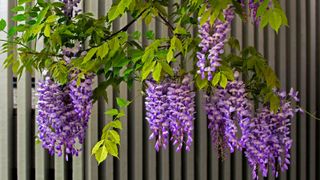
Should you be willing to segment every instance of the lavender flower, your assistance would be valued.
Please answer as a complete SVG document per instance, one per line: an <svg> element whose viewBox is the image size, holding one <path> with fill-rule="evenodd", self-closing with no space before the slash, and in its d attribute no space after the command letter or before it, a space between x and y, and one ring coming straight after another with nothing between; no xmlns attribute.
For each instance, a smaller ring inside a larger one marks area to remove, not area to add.
<svg viewBox="0 0 320 180"><path fill-rule="evenodd" d="M166 96L169 83L167 82L162 82L159 84L152 80L148 80L147 82L146 80L147 87L148 85L146 92L147 98L146 96L145 107L147 112L146 114L146 118L149 123L150 129L152 133L149 138L150 139L156 139L155 148L158 152L161 147L166 148L168 144L169 132L169 127L170 123L168 117L168 113L167 108L168 110L169 104Z"/></svg>
<svg viewBox="0 0 320 180"><path fill-rule="evenodd" d="M169 104L168 111L169 111L170 131L172 135L171 141L173 141L173 145L177 145L177 151L181 151L184 141L186 145L186 150L189 151L192 143L193 139L192 139L193 125L195 110L194 98L195 96L193 89L192 77L189 75L185 75L181 83L174 82L169 84L167 95L168 100Z"/></svg>
<svg viewBox="0 0 320 180"><path fill-rule="evenodd" d="M183 76L182 82L168 78L167 78L158 84L155 81L151 80L146 81L147 86L146 95L147 95L145 104L147 113L146 114L152 133L150 136L150 139L156 139L155 148L158 152L161 147L166 148L169 143L169 131L171 134L170 140L173 141L173 145L177 145L177 151L180 151L185 143L185 147L187 151L189 150L193 140L192 138L194 115L195 114L194 99L195 94L193 90L193 85L192 80L190 75Z"/></svg>
<svg viewBox="0 0 320 180"><path fill-rule="evenodd" d="M290 132L291 120L296 112L301 110L298 108L294 108L290 101L287 100L291 97L295 101L299 100L297 97L297 93L291 90L288 97L285 92L279 92L278 94L280 98L280 106L279 111L275 113L270 111L270 106L263 106L257 115L252 121L248 127L248 134L245 143L246 152L245 153L248 159L249 163L253 170L252 177L256 180L258 177L255 170L260 170L265 178L268 174L268 167L271 167L273 175L277 177L279 173L279 170L284 171L288 169L288 165L290 164L290 151L292 144L292 140L290 137ZM278 164L279 169L277 168L276 164Z"/></svg>
<svg viewBox="0 0 320 180"><path fill-rule="evenodd" d="M233 152L237 149L241 150L243 146L243 141L246 140L242 137L239 139L237 136L238 129L237 127L238 123L242 132L246 131L246 127L245 125L249 123L251 118L251 104L247 97L244 83L240 80L236 80L229 83L225 89L219 87L214 90L214 94L210 96L206 96L206 109L208 116L209 123L208 128L209 127L213 145L215 144L221 156L228 146L231 152Z"/></svg>
<svg viewBox="0 0 320 180"><path fill-rule="evenodd" d="M225 22L221 21L221 20L217 18L213 26L211 26L209 20L203 25L199 27L199 36L201 39L199 46L201 49L201 51L197 52L197 56L198 60L197 65L199 69L196 73L200 74L202 79L206 78L210 81L212 78L213 74L220 65L221 60L220 55L224 53L224 45L231 27L231 23L234 17L234 7L230 7L224 10L224 14Z"/></svg>
<svg viewBox="0 0 320 180"><path fill-rule="evenodd" d="M55 152L60 156L64 153L78 156L78 152L82 149L76 147L76 142L83 142L84 134L86 127L78 119L77 113L74 111L73 107L74 107L68 94L68 88L59 85L55 83L47 76L44 81L39 83L39 87L37 90L38 94L37 95L39 99L37 107L39 111L37 117L37 121L39 134L38 136L42 143L42 147L48 150L52 156ZM68 157L66 154L66 159Z"/></svg>
<svg viewBox="0 0 320 180"><path fill-rule="evenodd" d="M81 0L59 0L65 4L65 7L64 5L63 10L66 16L70 17L74 17L73 16L78 14L80 12L78 11L82 11L80 9L76 9Z"/></svg>

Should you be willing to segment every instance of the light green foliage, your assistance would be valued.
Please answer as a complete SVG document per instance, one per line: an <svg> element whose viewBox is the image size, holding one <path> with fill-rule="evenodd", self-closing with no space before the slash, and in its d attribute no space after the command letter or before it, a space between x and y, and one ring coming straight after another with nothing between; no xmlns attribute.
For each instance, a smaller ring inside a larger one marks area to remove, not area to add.
<svg viewBox="0 0 320 180"><path fill-rule="evenodd" d="M97 142L92 149L92 155L94 155L96 159L99 164L105 160L109 153L111 156L118 157L119 155L118 150L118 146L121 144L119 132L117 131L122 129L122 124L120 120L121 117L125 116L125 114L124 109L128 107L129 106L131 102L121 98L117 98L116 100L118 105L121 110L115 109L109 109L109 110L105 112L105 114L114 118L114 120L110 122L104 127L102 131L102 135L100 141Z"/></svg>

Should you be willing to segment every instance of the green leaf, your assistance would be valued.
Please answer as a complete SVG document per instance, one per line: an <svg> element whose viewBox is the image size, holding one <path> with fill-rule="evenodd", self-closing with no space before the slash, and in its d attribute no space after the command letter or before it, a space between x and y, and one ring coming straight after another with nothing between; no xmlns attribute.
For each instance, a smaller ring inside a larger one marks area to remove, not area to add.
<svg viewBox="0 0 320 180"><path fill-rule="evenodd" d="M32 2L32 0L18 0L18 4L20 5L26 3Z"/></svg>
<svg viewBox="0 0 320 180"><path fill-rule="evenodd" d="M104 142L106 140L100 140L100 141L96 143L92 150L92 155L96 153L100 147Z"/></svg>
<svg viewBox="0 0 320 180"><path fill-rule="evenodd" d="M17 13L15 12L24 11L24 6L17 6L13 8L12 7L11 11Z"/></svg>
<svg viewBox="0 0 320 180"><path fill-rule="evenodd" d="M5 20L3 19L1 19L0 22L0 31L2 31L6 28L7 24Z"/></svg>
<svg viewBox="0 0 320 180"><path fill-rule="evenodd" d="M99 164L105 160L107 158L108 152L107 148L104 146L103 146L97 150L95 154L95 157L98 163Z"/></svg>
<svg viewBox="0 0 320 180"><path fill-rule="evenodd" d="M278 110L280 105L280 100L278 96L274 95L272 95L270 99L270 110L275 113L279 111Z"/></svg>
<svg viewBox="0 0 320 180"><path fill-rule="evenodd" d="M110 109L104 113L107 115L112 116L118 115L117 114L119 113L117 109Z"/></svg>
<svg viewBox="0 0 320 180"><path fill-rule="evenodd" d="M116 98L117 105L121 108L123 108L129 106L131 102L125 99L119 98L120 97Z"/></svg>
<svg viewBox="0 0 320 180"><path fill-rule="evenodd" d="M203 88L207 87L208 83L209 82L205 79L203 79L199 76L197 76L196 81L197 86L199 89L203 89Z"/></svg>
<svg viewBox="0 0 320 180"><path fill-rule="evenodd" d="M99 48L93 48L91 49L90 49L88 53L86 55L83 60L83 63L81 64L84 64L91 60L92 58L96 53L98 49Z"/></svg>
<svg viewBox="0 0 320 180"><path fill-rule="evenodd" d="M50 37L51 33L51 28L49 24L48 23L45 27L44 31L44 35L47 37Z"/></svg>
<svg viewBox="0 0 320 180"><path fill-rule="evenodd" d="M153 70L156 63L156 61L151 61L148 63L144 64L141 72L141 76L142 80L145 80Z"/></svg>
<svg viewBox="0 0 320 180"><path fill-rule="evenodd" d="M220 85L222 88L226 88L227 84L228 84L228 80L226 76L223 74L221 76Z"/></svg>
<svg viewBox="0 0 320 180"><path fill-rule="evenodd" d="M107 55L109 51L109 47L108 43L105 43L100 46L99 47L97 51L97 56L101 58L102 59Z"/></svg>
<svg viewBox="0 0 320 180"><path fill-rule="evenodd" d="M212 85L215 86L219 83L221 76L221 72L217 73L216 73L212 81Z"/></svg>
<svg viewBox="0 0 320 180"><path fill-rule="evenodd" d="M161 64L160 63L156 63L158 64L155 66L152 76L153 74L153 79L158 82L160 81L161 74L162 68Z"/></svg>
<svg viewBox="0 0 320 180"><path fill-rule="evenodd" d="M111 127L115 128L116 129L120 129L121 131L122 127L122 124L120 120L115 120L111 122ZM122 113L124 112L119 112Z"/></svg>
<svg viewBox="0 0 320 180"><path fill-rule="evenodd" d="M155 35L153 31L151 30L150 30L146 32L146 38L149 40L153 40L155 37Z"/></svg>
<svg viewBox="0 0 320 180"><path fill-rule="evenodd" d="M163 70L171 76L174 76L174 72L170 65L166 62L164 61L160 61L160 63L162 67Z"/></svg>
<svg viewBox="0 0 320 180"><path fill-rule="evenodd" d="M117 144L120 144L120 136L118 132L114 130L110 130L108 131L110 140Z"/></svg>
<svg viewBox="0 0 320 180"><path fill-rule="evenodd" d="M25 21L26 20L26 16L23 14L19 14L15 16L11 19L14 21Z"/></svg>
<svg viewBox="0 0 320 180"><path fill-rule="evenodd" d="M140 31L136 31L131 34L133 35L131 35L133 39L138 40L139 40L141 36L141 32Z"/></svg>
<svg viewBox="0 0 320 180"><path fill-rule="evenodd" d="M133 0L122 0L119 2L120 3L111 7L108 13L108 18L109 22L113 21L114 20L118 17L121 16L130 5L132 1Z"/></svg>
<svg viewBox="0 0 320 180"><path fill-rule="evenodd" d="M115 143L111 141L106 141L106 143L105 144L108 151L112 156L117 157L118 157L118 148L116 144L117 143Z"/></svg>
<svg viewBox="0 0 320 180"><path fill-rule="evenodd" d="M269 16L269 22L271 27L272 27L277 33L282 23L282 19L281 14L280 14L275 10L271 11L271 12Z"/></svg>
<svg viewBox="0 0 320 180"><path fill-rule="evenodd" d="M42 20L43 20L47 13L50 7L51 6L48 6L40 12L37 18L37 24L40 24Z"/></svg>
<svg viewBox="0 0 320 180"><path fill-rule="evenodd" d="M200 25L202 25L209 20L209 18L211 14L211 9L207 9L209 10L205 11L200 20Z"/></svg>
<svg viewBox="0 0 320 180"><path fill-rule="evenodd" d="M55 15L50 15L46 20L45 22L48 23L52 23L56 21L57 16Z"/></svg>

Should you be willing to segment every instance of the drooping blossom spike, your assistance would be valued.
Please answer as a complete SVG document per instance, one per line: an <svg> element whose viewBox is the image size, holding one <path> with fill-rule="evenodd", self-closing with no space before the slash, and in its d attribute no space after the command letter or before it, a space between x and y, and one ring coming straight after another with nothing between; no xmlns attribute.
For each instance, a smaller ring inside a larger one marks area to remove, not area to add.
<svg viewBox="0 0 320 180"><path fill-rule="evenodd" d="M145 104L146 114L146 118L149 123L149 126L152 133L151 134L149 138L150 139L156 139L155 148L158 152L162 147L165 148L168 146L169 140L169 128L170 124L168 116L168 112L167 110L169 106L169 103L167 99L167 91L169 84L169 82L162 82L159 84L152 80L147 80L146 83L147 84Z"/></svg>
<svg viewBox="0 0 320 180"><path fill-rule="evenodd" d="M209 20L201 26L199 26L199 36L201 40L199 46L201 49L197 54L198 61L197 63L198 69L197 73L202 76L200 77L203 79L207 78L209 81L213 79L213 74L216 70L221 64L221 56L224 52L224 46L227 39L227 36L230 31L231 23L234 18L234 8L230 6L230 7L224 10L224 16L225 20L224 22L217 18L213 25L210 25Z"/></svg>
<svg viewBox="0 0 320 180"><path fill-rule="evenodd" d="M194 101L195 93L193 90L193 86L192 77L189 75L185 75L181 80L168 77L164 80L159 83L154 82L156 81L150 80L146 81L147 86L146 93L146 99L145 103L146 107L146 114L149 125L152 132L149 139L156 139L155 148L158 152L162 148L166 148L169 143L169 139L171 140L173 145L176 145L176 151L180 151L185 144L185 148L188 152L193 141L192 137L194 116L195 112L195 103ZM172 135L169 138L169 132Z"/></svg>
<svg viewBox="0 0 320 180"><path fill-rule="evenodd" d="M243 146L244 137L238 138L237 135L238 129L237 125L239 124L241 131L244 132L246 127L244 125L249 123L251 118L251 103L248 99L246 93L245 86L243 82L239 80L234 81L229 83L225 89L219 87L214 90L213 95L209 96L206 96L206 109L208 116L209 123L208 127L210 131L212 142L217 148L220 154L221 153L225 152L228 147L231 153L237 149L241 150Z"/></svg>
<svg viewBox="0 0 320 180"><path fill-rule="evenodd" d="M39 86L37 90L38 101L37 108L39 112L36 119L38 126L38 133L39 138L42 143L42 147L48 150L51 155L53 155L56 153L60 156L64 153L77 156L81 149L77 147L76 143L81 143L83 140L83 135L86 128L78 119L77 114L74 110L74 107L68 94L68 88L63 87L54 82L47 76L43 82L39 82Z"/></svg>
<svg viewBox="0 0 320 180"><path fill-rule="evenodd" d="M279 171L283 171L287 170L290 163L290 151L292 144L292 140L290 137L290 131L291 121L294 116L296 112L300 111L300 109L294 107L289 100L290 95L294 101L298 101L297 93L291 90L288 97L285 92L278 92L278 96L280 97L280 106L278 112L272 112L269 106L263 106L258 112L257 116L253 118L251 124L248 126L249 130L249 134L245 144L245 153L251 167L253 169L252 174L253 179L258 179L256 172L256 170L259 170L265 178L268 174L268 167L270 167L273 175L277 177L279 175Z"/></svg>
<svg viewBox="0 0 320 180"><path fill-rule="evenodd" d="M187 151L189 151L193 140L192 135L193 129L193 125L195 110L195 103L194 101L195 93L193 90L193 86L192 77L189 75L185 75L182 82L173 82L169 84L167 95L169 105L168 109L169 113L170 127L171 137L171 141L173 141L173 145L177 145L176 151L180 151L185 143L185 147Z"/></svg>
<svg viewBox="0 0 320 180"><path fill-rule="evenodd" d="M59 0L65 4L65 7L64 5L63 10L66 16L70 17L74 17L73 16L78 14L81 10L77 8L79 3L80 3L81 0Z"/></svg>

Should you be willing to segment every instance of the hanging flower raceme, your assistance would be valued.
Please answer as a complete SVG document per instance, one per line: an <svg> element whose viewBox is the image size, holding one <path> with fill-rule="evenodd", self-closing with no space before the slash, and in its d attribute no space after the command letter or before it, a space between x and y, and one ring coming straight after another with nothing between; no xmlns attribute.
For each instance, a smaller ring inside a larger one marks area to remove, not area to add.
<svg viewBox="0 0 320 180"><path fill-rule="evenodd" d="M244 82L239 80L234 81L229 83L225 89L219 87L214 90L214 94L206 97L206 109L208 116L209 123L208 127L210 131L212 142L216 147L220 155L224 156L222 155L228 147L232 153L237 149L241 150L244 139L237 137L238 128L237 125L239 124L241 131L244 132L246 131L246 124L250 123L251 115L251 104L247 97Z"/></svg>
<svg viewBox="0 0 320 180"><path fill-rule="evenodd" d="M169 84L168 80L164 81L163 81L159 84L152 80L147 80L146 83L147 84L145 104L146 114L146 118L149 123L150 130L152 131L151 135L150 135L149 139L156 139L155 148L158 152L161 147L165 148L168 146L169 132L169 126L170 124L168 116L169 116L169 112L167 111L169 104L167 97L167 92Z"/></svg>
<svg viewBox="0 0 320 180"><path fill-rule="evenodd" d="M168 109L169 113L170 128L171 136L171 141L173 141L173 145L177 145L176 151L180 151L185 142L185 147L187 151L189 151L192 143L193 139L192 139L193 125L195 110L195 103L194 101L195 93L193 90L193 84L191 75L185 75L181 83L179 82L173 82L169 84L167 95L169 105Z"/></svg>
<svg viewBox="0 0 320 180"><path fill-rule="evenodd" d="M147 95L145 104L147 113L146 114L152 133L149 139L156 139L155 148L158 152L161 147L166 148L169 142L169 131L171 135L170 140L173 141L173 145L177 145L177 151L181 150L184 143L186 150L189 150L193 140L192 137L194 116L195 112L195 105L194 100L195 94L193 90L193 86L192 79L190 75L183 76L182 82L178 82L170 78L167 78L159 83L154 82L156 81L150 80L146 81L147 86L146 95Z"/></svg>
<svg viewBox="0 0 320 180"><path fill-rule="evenodd" d="M78 14L80 12L78 11L82 11L80 9L76 9L81 0L59 0L65 4L65 6L63 8L64 14L69 17L71 17Z"/></svg>
<svg viewBox="0 0 320 180"><path fill-rule="evenodd" d="M280 106L279 111L275 113L270 110L270 107L266 106L262 107L256 117L252 121L249 127L249 133L245 145L246 152L245 153L250 165L253 170L252 172L252 176L255 180L258 178L256 170L260 170L265 178L268 174L268 167L271 167L273 175L277 177L280 170L283 171L287 170L290 163L290 151L292 144L292 140L290 137L290 133L291 119L294 117L295 113L301 111L299 108L295 108L288 99L290 98L295 101L298 101L297 93L291 89L288 97L285 92L279 92L278 94L280 98Z"/></svg>
<svg viewBox="0 0 320 180"><path fill-rule="evenodd" d="M210 22L208 21L199 27L199 36L201 40L199 46L201 49L197 54L198 61L197 65L199 69L196 73L200 74L202 79L206 78L210 81L213 77L213 75L216 70L221 64L221 56L224 52L224 46L227 39L227 36L230 31L231 27L231 23L234 17L234 7L230 7L224 10L224 15L225 21L221 21L221 20L217 18L213 25L210 25Z"/></svg>
<svg viewBox="0 0 320 180"><path fill-rule="evenodd" d="M86 127L78 120L78 116L76 112L69 96L68 97L69 88L61 86L54 82L47 76L43 82L39 82L39 86L37 90L38 102L37 108L38 108L37 122L38 126L38 136L42 143L42 147L48 150L52 156L55 152L60 156L64 153L78 156L78 152L82 149L76 147L76 142L82 143L84 138L84 134ZM68 158L67 154L65 158Z"/></svg>

